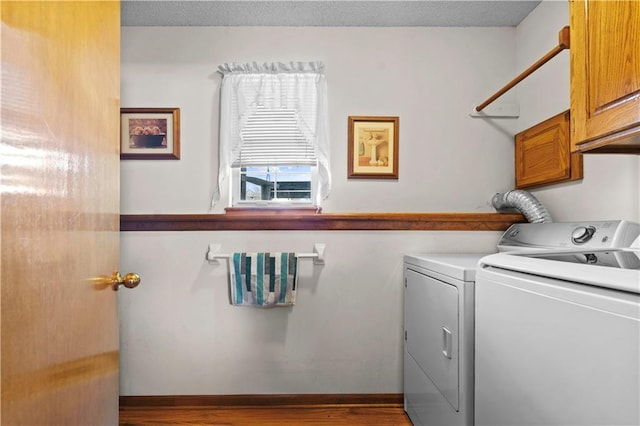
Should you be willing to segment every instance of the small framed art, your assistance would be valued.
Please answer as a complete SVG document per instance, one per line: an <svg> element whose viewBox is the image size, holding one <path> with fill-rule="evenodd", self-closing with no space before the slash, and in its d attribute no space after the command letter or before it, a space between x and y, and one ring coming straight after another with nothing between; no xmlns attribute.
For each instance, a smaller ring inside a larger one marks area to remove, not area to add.
<svg viewBox="0 0 640 426"><path fill-rule="evenodd" d="M180 159L180 137L179 108L121 108L121 159L163 159L176 160Z"/></svg>
<svg viewBox="0 0 640 426"><path fill-rule="evenodd" d="M399 117L379 116L348 116L348 178L365 179L398 179Z"/></svg>

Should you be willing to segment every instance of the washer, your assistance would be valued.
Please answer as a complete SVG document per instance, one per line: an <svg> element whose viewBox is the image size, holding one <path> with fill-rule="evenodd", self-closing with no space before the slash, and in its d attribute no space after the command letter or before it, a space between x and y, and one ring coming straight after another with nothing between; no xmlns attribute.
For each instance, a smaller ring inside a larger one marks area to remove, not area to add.
<svg viewBox="0 0 640 426"><path fill-rule="evenodd" d="M486 254L417 254L404 256L404 408L414 425L451 425L468 426L473 425L473 409L474 281L478 262Z"/></svg>
<svg viewBox="0 0 640 426"><path fill-rule="evenodd" d="M506 236L539 235L544 231L564 249L494 254L482 259L476 276L475 297L475 421L477 426L522 425L557 426L576 425L640 425L640 249L632 247L640 232L639 224L622 221L541 225L523 224L514 227Z"/></svg>

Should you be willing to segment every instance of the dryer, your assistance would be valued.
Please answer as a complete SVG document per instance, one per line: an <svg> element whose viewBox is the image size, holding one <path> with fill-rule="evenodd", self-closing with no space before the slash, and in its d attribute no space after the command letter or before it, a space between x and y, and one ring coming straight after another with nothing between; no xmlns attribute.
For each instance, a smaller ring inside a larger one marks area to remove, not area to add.
<svg viewBox="0 0 640 426"><path fill-rule="evenodd" d="M474 283L477 264L484 254L417 254L404 256L404 407L414 425L447 425L468 426L473 425L473 395Z"/></svg>

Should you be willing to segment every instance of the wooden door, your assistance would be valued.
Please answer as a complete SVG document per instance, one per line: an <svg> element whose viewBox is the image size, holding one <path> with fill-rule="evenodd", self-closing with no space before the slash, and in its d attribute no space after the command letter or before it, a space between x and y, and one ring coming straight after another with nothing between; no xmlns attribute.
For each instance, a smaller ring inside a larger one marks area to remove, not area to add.
<svg viewBox="0 0 640 426"><path fill-rule="evenodd" d="M573 150L583 150L595 148L640 134L640 54L640 1L613 1L571 0L571 102L572 140Z"/></svg>
<svg viewBox="0 0 640 426"><path fill-rule="evenodd" d="M118 333L116 294L108 285L108 275L117 270L119 258L119 95L120 6L118 1L95 2L83 1L4 1L0 4L2 61L1 223L1 419L2 425L116 425L118 415Z"/></svg>

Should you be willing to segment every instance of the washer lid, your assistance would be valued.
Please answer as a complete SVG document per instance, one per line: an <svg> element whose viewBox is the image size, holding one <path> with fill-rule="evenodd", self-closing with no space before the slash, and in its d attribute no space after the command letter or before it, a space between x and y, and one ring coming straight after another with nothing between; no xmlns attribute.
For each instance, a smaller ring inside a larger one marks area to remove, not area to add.
<svg viewBox="0 0 640 426"><path fill-rule="evenodd" d="M471 282L475 281L475 275L479 260L488 254L470 253L420 253L418 254L409 254L404 256L405 263L421 267L461 281Z"/></svg>
<svg viewBox="0 0 640 426"><path fill-rule="evenodd" d="M508 271L515 271L536 276L558 279L565 281L625 291L640 294L640 272L639 265L635 263L629 268L616 265L609 265L604 262L588 263L591 256L603 258L609 255L623 254L640 258L640 253L634 249L620 249L618 250L594 250L587 252L564 251L528 252L510 252L496 254L483 258L480 264L480 268L491 266ZM586 258L587 263L566 261L563 257L572 257L576 259ZM630 263L627 258L619 257L626 262Z"/></svg>

